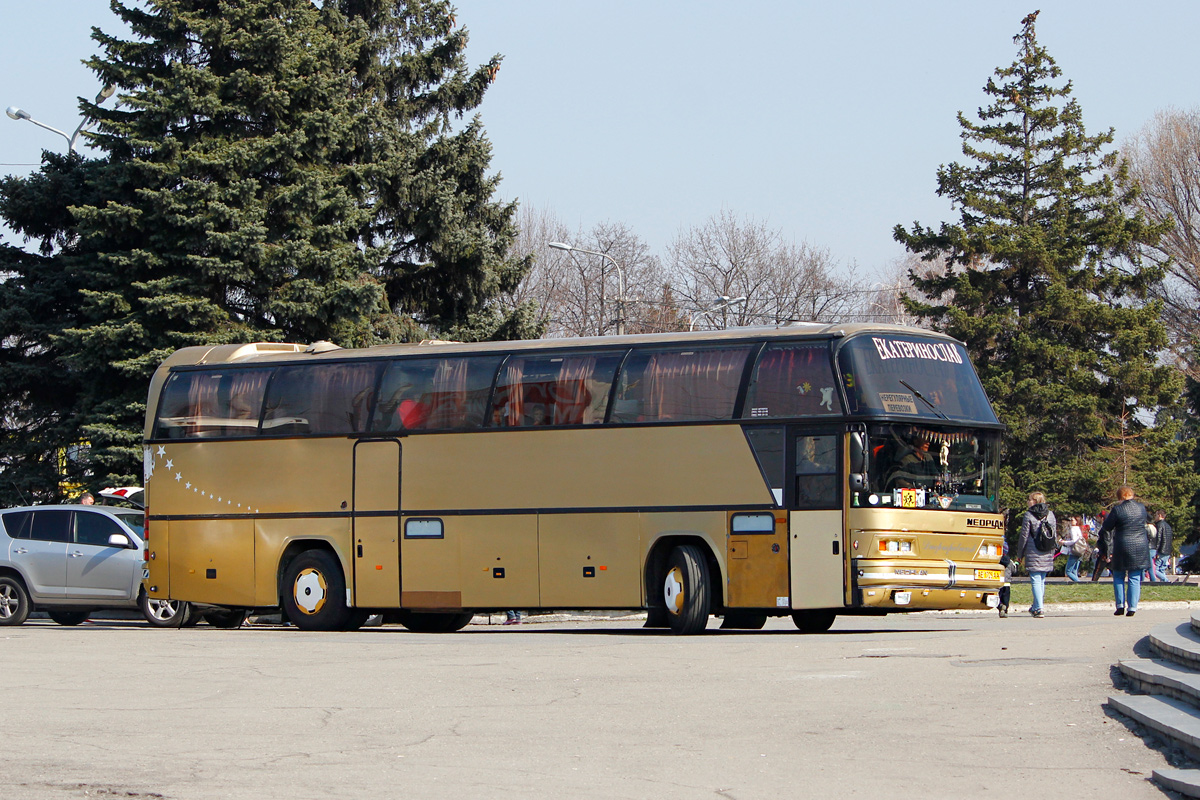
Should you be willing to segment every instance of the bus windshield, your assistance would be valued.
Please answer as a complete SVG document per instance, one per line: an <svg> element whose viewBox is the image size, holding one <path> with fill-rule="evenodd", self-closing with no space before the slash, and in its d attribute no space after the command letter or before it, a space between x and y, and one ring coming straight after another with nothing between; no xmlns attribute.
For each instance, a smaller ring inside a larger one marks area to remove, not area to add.
<svg viewBox="0 0 1200 800"><path fill-rule="evenodd" d="M852 504L861 507L891 507L998 512L999 464L1000 432L922 425L884 424L868 426L868 459L867 488L852 499Z"/></svg>
<svg viewBox="0 0 1200 800"><path fill-rule="evenodd" d="M851 414L872 414L940 420L970 421L985 425L998 425L997 420L963 346L951 341L928 339L912 335L885 333L848 339L837 355Z"/></svg>

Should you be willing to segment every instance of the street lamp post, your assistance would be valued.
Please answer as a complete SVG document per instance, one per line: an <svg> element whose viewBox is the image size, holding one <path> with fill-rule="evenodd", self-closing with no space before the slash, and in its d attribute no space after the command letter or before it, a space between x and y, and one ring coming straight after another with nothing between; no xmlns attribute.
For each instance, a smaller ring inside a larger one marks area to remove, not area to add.
<svg viewBox="0 0 1200 800"><path fill-rule="evenodd" d="M689 326L689 331L694 330L694 326L697 319L702 316L708 317L711 322L712 320L711 314L717 311L725 311L735 305L742 304L747 301L747 297L743 296L732 298L723 295L715 299L714 305L706 309L699 310L691 314Z"/></svg>
<svg viewBox="0 0 1200 800"><path fill-rule="evenodd" d="M32 118L28 112L16 106L10 106L5 110L8 117L16 121L24 120L61 136L67 141L69 152L76 152L76 142L81 133L95 120L85 116L73 133L69 135L63 131L41 122ZM116 88L110 85L103 88L96 97L95 104L99 105L113 95Z"/></svg>
<svg viewBox="0 0 1200 800"><path fill-rule="evenodd" d="M617 319L617 335L624 335L624 328L626 297L626 292L624 272L620 264L608 254L576 247L571 245L559 242L548 242L550 248L593 255L606 259L612 263L617 270L619 282L618 312Z"/></svg>

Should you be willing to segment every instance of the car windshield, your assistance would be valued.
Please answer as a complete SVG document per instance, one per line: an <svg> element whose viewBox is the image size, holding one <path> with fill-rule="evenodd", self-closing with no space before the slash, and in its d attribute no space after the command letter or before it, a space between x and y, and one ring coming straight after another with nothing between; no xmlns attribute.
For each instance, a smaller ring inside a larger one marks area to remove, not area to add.
<svg viewBox="0 0 1200 800"><path fill-rule="evenodd" d="M118 519L129 529L139 536L143 534L144 517L142 512L135 512L131 511L126 513L118 512L114 512Z"/></svg>
<svg viewBox="0 0 1200 800"><path fill-rule="evenodd" d="M892 507L997 512L998 507L1000 432L941 426L889 424L868 426L869 455L866 491L856 492L851 502L857 506Z"/></svg>

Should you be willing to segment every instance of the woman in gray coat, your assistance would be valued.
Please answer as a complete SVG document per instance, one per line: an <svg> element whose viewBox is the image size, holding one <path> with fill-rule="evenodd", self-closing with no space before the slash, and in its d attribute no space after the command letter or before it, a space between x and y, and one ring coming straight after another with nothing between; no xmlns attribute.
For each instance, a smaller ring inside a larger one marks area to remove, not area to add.
<svg viewBox="0 0 1200 800"><path fill-rule="evenodd" d="M1150 560L1147 530L1148 515L1145 507L1134 498L1134 490L1129 486L1121 486L1117 493L1118 502L1106 516L1100 530L1099 552L1101 560L1107 558L1112 575L1117 615L1134 616L1140 596L1140 586L1143 572L1148 568Z"/></svg>
<svg viewBox="0 0 1200 800"><path fill-rule="evenodd" d="M1028 497L1028 509L1023 518L1015 551L1018 555L1030 577L1033 596L1030 614L1036 617L1045 617L1043 609L1045 578L1053 568L1058 547L1056 542L1047 552L1039 549L1035 541L1035 534L1043 520L1047 520L1052 530L1057 530L1055 516L1046 503L1044 494L1040 491L1031 493Z"/></svg>

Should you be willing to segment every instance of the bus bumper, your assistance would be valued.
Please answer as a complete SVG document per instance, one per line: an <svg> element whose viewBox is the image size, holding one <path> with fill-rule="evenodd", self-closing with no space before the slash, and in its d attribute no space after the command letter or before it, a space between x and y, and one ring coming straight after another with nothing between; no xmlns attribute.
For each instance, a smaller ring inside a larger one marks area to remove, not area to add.
<svg viewBox="0 0 1200 800"><path fill-rule="evenodd" d="M912 561L898 561L878 559L856 559L853 568L855 605L869 608L899 610L967 609L982 610L996 607L999 602L999 591L1004 582L1004 569L995 563Z"/></svg>

